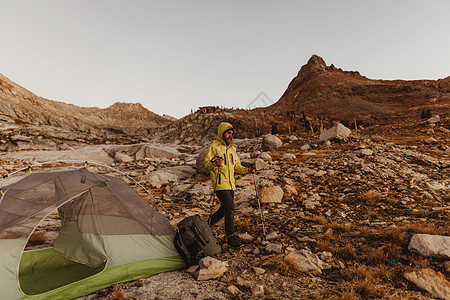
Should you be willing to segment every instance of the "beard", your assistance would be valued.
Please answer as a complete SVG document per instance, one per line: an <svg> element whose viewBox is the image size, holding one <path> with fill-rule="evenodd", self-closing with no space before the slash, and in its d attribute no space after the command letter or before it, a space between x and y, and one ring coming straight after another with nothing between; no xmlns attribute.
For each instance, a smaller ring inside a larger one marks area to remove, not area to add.
<svg viewBox="0 0 450 300"><path fill-rule="evenodd" d="M225 143L228 145L232 142L232 137L228 138L224 138Z"/></svg>

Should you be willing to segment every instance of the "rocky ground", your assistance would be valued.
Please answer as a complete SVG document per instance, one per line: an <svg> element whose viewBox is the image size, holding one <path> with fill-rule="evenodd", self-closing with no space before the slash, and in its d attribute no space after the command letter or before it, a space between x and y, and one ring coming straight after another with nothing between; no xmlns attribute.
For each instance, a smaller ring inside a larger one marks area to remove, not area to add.
<svg viewBox="0 0 450 300"><path fill-rule="evenodd" d="M258 169L254 183L252 175L237 176L238 188L235 199L237 210L236 227L248 244L238 250L228 248L225 242L223 224L219 223L213 229L223 249L218 259L229 264L227 270L220 278L206 281L197 281L184 270L162 274L134 282L119 284L88 296L83 299L257 299L363 299L372 298L395 299L432 299L441 295L449 296L450 258L448 240L439 253L425 252L411 245L411 238L419 233L433 236L450 236L450 128L448 119L442 117L435 123L419 120L359 128L343 140L321 141L318 135L305 131L278 136L282 143L270 147L263 143L263 137L237 140L237 149L244 163L256 163ZM98 152L72 145L80 161L94 161L97 153L104 163L129 175L126 180L153 206L165 214L170 213L172 225L189 215L198 214L207 217L212 210L211 203L217 206L208 176L199 172L196 161L204 145L154 145L150 142L146 144L95 146ZM35 151L15 151L0 155L3 175L47 158L44 151L37 155ZM52 216L37 229L28 248L50 244L58 229L56 216ZM410 278L423 276L423 269L432 270L424 287ZM103 166L89 164L88 168L98 172L115 173ZM57 149L48 156L68 158L68 152ZM35 169L61 167L60 162L33 167ZM260 213L255 188L255 181L262 204ZM445 294L434 294L436 290L443 289ZM87 160L78 153L89 154Z"/></svg>

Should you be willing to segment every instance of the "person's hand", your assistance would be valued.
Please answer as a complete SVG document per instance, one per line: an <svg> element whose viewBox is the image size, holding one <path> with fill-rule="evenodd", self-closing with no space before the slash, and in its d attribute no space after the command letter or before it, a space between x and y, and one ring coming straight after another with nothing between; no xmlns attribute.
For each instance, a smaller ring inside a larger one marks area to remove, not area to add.
<svg viewBox="0 0 450 300"><path fill-rule="evenodd" d="M215 162L216 166L221 166L223 163L223 159L221 158L217 158L216 160L215 158Z"/></svg>
<svg viewBox="0 0 450 300"><path fill-rule="evenodd" d="M249 168L248 168L250 173L252 173L252 174L256 172L256 168L253 166L249 166Z"/></svg>

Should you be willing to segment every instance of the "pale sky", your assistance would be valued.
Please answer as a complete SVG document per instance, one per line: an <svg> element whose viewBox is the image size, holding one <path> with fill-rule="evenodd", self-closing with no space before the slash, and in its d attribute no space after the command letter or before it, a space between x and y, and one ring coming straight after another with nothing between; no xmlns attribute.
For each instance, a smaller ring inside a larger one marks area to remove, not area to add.
<svg viewBox="0 0 450 300"><path fill-rule="evenodd" d="M143 104L148 109L160 115L165 114L180 118L202 106L246 107L253 102L253 107L266 105L253 100L262 93L275 102L279 99L292 79L313 54L321 56L325 62L349 71L358 71L364 76L375 79L438 79L450 76L450 0L418 1L414 0L340 1L266 1L162 0L158 1L126 0L0 0L0 73L39 96L80 106L105 108L117 101Z"/></svg>

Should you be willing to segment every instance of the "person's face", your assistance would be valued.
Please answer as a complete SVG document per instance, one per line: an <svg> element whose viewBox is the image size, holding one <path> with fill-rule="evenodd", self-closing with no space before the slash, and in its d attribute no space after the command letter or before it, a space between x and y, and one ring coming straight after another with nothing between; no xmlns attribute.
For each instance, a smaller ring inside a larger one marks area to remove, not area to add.
<svg viewBox="0 0 450 300"><path fill-rule="evenodd" d="M227 145L231 143L233 134L233 132L234 131L230 130L226 132L225 132L223 136L224 140L225 141Z"/></svg>

